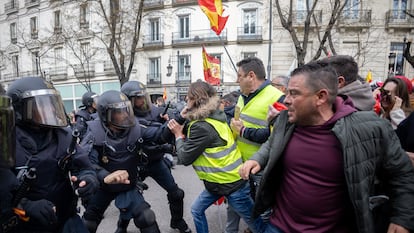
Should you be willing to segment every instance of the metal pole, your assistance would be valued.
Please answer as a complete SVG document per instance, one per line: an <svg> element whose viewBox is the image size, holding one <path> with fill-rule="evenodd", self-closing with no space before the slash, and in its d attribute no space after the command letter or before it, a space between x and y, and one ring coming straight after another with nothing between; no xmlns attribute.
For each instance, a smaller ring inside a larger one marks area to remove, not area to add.
<svg viewBox="0 0 414 233"><path fill-rule="evenodd" d="M268 58L267 73L268 79L271 80L271 64L272 60L271 58L272 54L271 49L272 51L272 0L270 0L269 15L269 37L268 54Z"/></svg>
<svg viewBox="0 0 414 233"><path fill-rule="evenodd" d="M225 51L229 58L236 73L237 73L237 70L235 65L231 57L230 56L228 51L224 43L224 42L220 36L221 35L217 35L222 43L223 47L224 47Z"/></svg>
<svg viewBox="0 0 414 233"><path fill-rule="evenodd" d="M179 54L179 50L177 50L177 84L181 83L180 82L180 65ZM179 94L179 89L177 86L177 101L180 101Z"/></svg>

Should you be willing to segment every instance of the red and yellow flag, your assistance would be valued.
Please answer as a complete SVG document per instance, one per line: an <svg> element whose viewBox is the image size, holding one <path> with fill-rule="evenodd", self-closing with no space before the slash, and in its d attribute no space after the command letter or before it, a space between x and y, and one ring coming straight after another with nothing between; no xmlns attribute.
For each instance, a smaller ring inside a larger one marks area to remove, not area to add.
<svg viewBox="0 0 414 233"><path fill-rule="evenodd" d="M216 32L217 35L220 35L221 32L224 28L226 23L229 16L223 17L222 14L223 13L222 2L221 0L198 0L198 3L201 9L208 18L209 19L212 30Z"/></svg>
<svg viewBox="0 0 414 233"><path fill-rule="evenodd" d="M167 91L165 87L164 88L163 95L162 97L165 101L167 98Z"/></svg>
<svg viewBox="0 0 414 233"><path fill-rule="evenodd" d="M212 85L220 85L220 60L207 54L205 50L204 45L202 48L203 68L205 81L211 84Z"/></svg>

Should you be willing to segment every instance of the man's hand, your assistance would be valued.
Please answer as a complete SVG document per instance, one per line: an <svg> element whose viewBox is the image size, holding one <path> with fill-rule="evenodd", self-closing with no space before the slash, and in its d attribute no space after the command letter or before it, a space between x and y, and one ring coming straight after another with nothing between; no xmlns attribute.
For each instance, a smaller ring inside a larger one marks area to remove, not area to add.
<svg viewBox="0 0 414 233"><path fill-rule="evenodd" d="M387 233L409 233L409 230L408 230L401 226L393 223L389 223L391 224L389 225Z"/></svg>
<svg viewBox="0 0 414 233"><path fill-rule="evenodd" d="M414 153L412 152L406 152L410 159L414 167Z"/></svg>
<svg viewBox="0 0 414 233"><path fill-rule="evenodd" d="M249 179L249 175L251 174L255 174L261 170L261 167L257 161L253 160L247 160L242 166L239 170L239 175L240 175L242 179L247 180Z"/></svg>
<svg viewBox="0 0 414 233"><path fill-rule="evenodd" d="M90 174L86 174L79 177L73 176L71 177L71 181L75 183L78 182L75 192L78 195L83 198L88 198L94 194L98 189L100 185L98 180L95 175Z"/></svg>
<svg viewBox="0 0 414 233"><path fill-rule="evenodd" d="M161 112L160 116L163 120L168 121L169 119L169 115L167 114L162 115L162 114Z"/></svg>
<svg viewBox="0 0 414 233"><path fill-rule="evenodd" d="M104 183L107 184L130 184L129 175L127 171L125 170L118 170L114 172L113 172L105 177L104 179Z"/></svg>
<svg viewBox="0 0 414 233"><path fill-rule="evenodd" d="M238 136L240 133L241 128L244 126L242 121L241 120L237 120L234 118L232 118L231 121L230 125L232 130L233 130L234 133L237 133Z"/></svg>
<svg viewBox="0 0 414 233"><path fill-rule="evenodd" d="M268 108L267 117L267 121L269 122L273 120L276 116L280 114L280 110L279 112L275 107L274 109L273 105L269 105Z"/></svg>

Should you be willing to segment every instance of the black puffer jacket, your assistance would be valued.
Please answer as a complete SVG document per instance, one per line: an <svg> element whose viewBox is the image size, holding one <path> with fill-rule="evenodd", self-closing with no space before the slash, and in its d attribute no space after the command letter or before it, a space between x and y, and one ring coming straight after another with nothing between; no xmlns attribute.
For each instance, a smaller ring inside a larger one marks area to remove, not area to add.
<svg viewBox="0 0 414 233"><path fill-rule="evenodd" d="M369 207L369 197L374 195L374 182L376 177L384 177L382 181L388 188L388 194L392 203L391 222L402 226L413 231L414 227L414 169L405 152L401 147L399 140L389 123L378 117L372 111L356 112L337 121L332 130L342 144L344 159L344 171L348 187L348 191L353 205L359 233L370 233L374 232L373 214ZM258 161L262 168L266 166L260 186L257 193L254 211L255 216L274 206L276 193L282 172L280 158L291 136L295 125L288 123L287 111L283 111L275 122L273 131L269 139L251 159Z"/></svg>

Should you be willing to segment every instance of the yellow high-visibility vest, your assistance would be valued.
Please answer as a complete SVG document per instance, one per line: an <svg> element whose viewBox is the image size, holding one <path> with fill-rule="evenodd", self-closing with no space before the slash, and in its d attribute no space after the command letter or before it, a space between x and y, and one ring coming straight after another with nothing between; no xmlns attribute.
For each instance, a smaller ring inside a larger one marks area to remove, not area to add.
<svg viewBox="0 0 414 233"><path fill-rule="evenodd" d="M215 128L221 138L227 142L227 145L211 148L206 148L204 152L194 161L192 165L200 179L210 182L218 183L222 184L235 182L241 179L238 171L242 164L241 152L238 149L231 130L226 122L222 122L211 118L207 118L204 120ZM188 128L187 137L190 137L190 129L192 124L197 121L192 121Z"/></svg>
<svg viewBox="0 0 414 233"><path fill-rule="evenodd" d="M283 94L283 93L274 87L269 85L263 89L244 106L244 101L241 95L238 100L237 105L240 109L240 119L243 123L246 128L264 128L268 126L267 118L268 106L276 102ZM245 138L240 137L239 132L235 132L237 135L237 145L242 154L243 161L247 160L259 149L261 144L249 140Z"/></svg>

